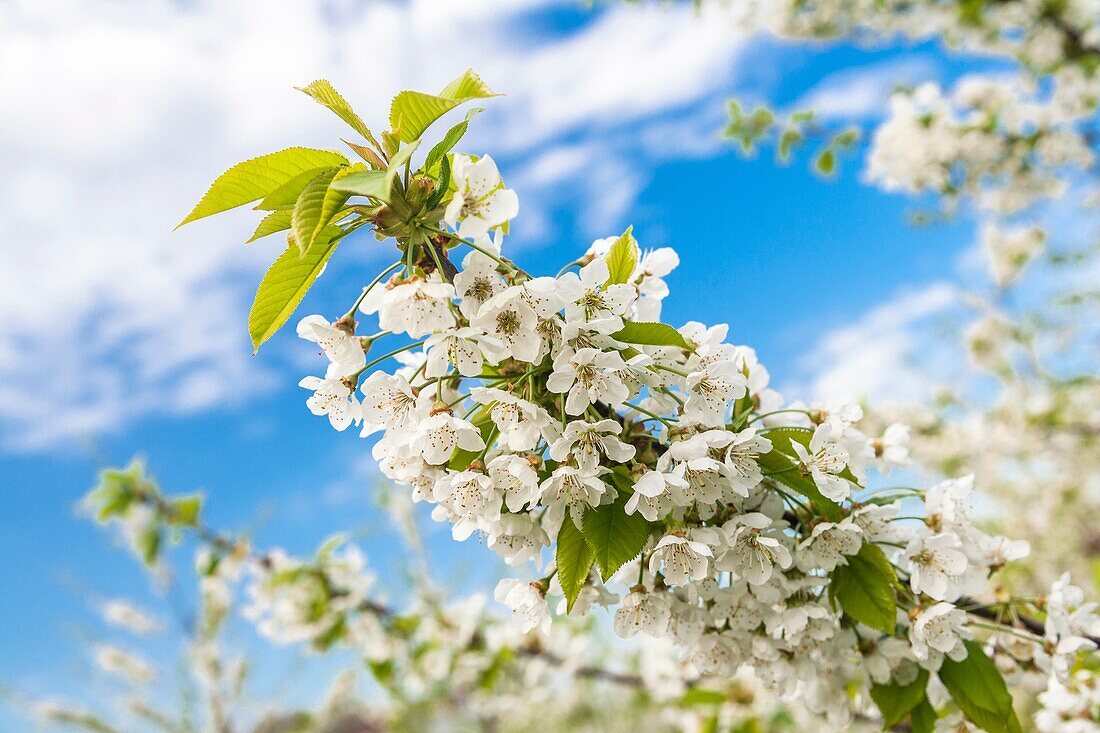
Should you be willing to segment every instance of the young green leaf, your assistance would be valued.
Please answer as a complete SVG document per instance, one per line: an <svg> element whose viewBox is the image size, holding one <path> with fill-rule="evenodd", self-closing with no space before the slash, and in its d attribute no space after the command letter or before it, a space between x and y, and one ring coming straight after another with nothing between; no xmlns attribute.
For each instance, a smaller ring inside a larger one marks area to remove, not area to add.
<svg viewBox="0 0 1100 733"><path fill-rule="evenodd" d="M417 139L435 121L444 114L467 101L498 96L470 69L451 82L437 95L408 90L399 93L392 102L389 119L392 131L396 134L401 142L410 142Z"/></svg>
<svg viewBox="0 0 1100 733"><path fill-rule="evenodd" d="M991 733L1020 733L1021 727L1013 708L1013 702L1004 680L997 668L978 643L966 640L967 657L961 661L945 659L939 671L940 678L963 713L978 726Z"/></svg>
<svg viewBox="0 0 1100 733"><path fill-rule="evenodd" d="M353 195L366 196L387 203L391 200L394 181L419 144L418 140L401 148L396 154L391 157L388 168L384 171L373 170L355 171L334 180L331 186L333 190Z"/></svg>
<svg viewBox="0 0 1100 733"><path fill-rule="evenodd" d="M632 234L632 225L611 245L606 258L609 270L609 277L605 285L620 284L628 282L640 258L640 251L637 243Z"/></svg>
<svg viewBox="0 0 1100 733"><path fill-rule="evenodd" d="M342 139L342 141L374 169L379 170L385 170L387 166L380 156L373 148Z"/></svg>
<svg viewBox="0 0 1100 733"><path fill-rule="evenodd" d="M298 197L292 213L292 223L291 230L294 242L300 253L305 253L314 238L314 233L320 225L325 195L336 173L336 169L330 169L323 172L307 184Z"/></svg>
<svg viewBox="0 0 1100 733"><path fill-rule="evenodd" d="M566 598L567 612L571 610L588 577L590 571L595 561L595 554L587 543L581 531L577 529L571 518L567 516L564 520L557 539L556 558L557 576Z"/></svg>
<svg viewBox="0 0 1100 733"><path fill-rule="evenodd" d="M625 512L625 505L629 497L629 492L620 490L614 502L585 510L582 530L583 536L593 552L602 577L606 581L623 565L639 555L645 546L649 535L649 523L638 513L629 516Z"/></svg>
<svg viewBox="0 0 1100 733"><path fill-rule="evenodd" d="M326 228L315 238L311 247L301 256L295 247L288 247L270 267L260 284L249 315L249 331L255 352L267 340L287 321L317 277L335 249L343 232L340 228L331 226Z"/></svg>
<svg viewBox="0 0 1100 733"><path fill-rule="evenodd" d="M470 121L478 114L484 111L484 108L476 107L469 110L464 120L451 127L445 135L429 152L424 161L423 169L434 175L435 167L440 163L447 153L453 149L467 132Z"/></svg>
<svg viewBox="0 0 1100 733"><path fill-rule="evenodd" d="M690 687L679 700L679 705L683 707L720 705L729 701L729 697L725 692L701 687Z"/></svg>
<svg viewBox="0 0 1100 733"><path fill-rule="evenodd" d="M271 212L262 219L253 234L245 243L248 244L275 233L289 229L291 225L292 211L288 209L284 209Z"/></svg>
<svg viewBox="0 0 1100 733"><path fill-rule="evenodd" d="M670 325L658 322L625 322L623 328L611 335L613 339L632 344L658 346L670 346L689 350L690 345L678 331Z"/></svg>
<svg viewBox="0 0 1100 733"><path fill-rule="evenodd" d="M386 170L369 170L350 174L333 183L333 189L352 195L366 196L386 203L390 199L392 179Z"/></svg>
<svg viewBox="0 0 1100 733"><path fill-rule="evenodd" d="M848 616L872 628L888 633L894 633L896 621L896 576L893 568L881 549L870 543L864 543L857 555L847 557L847 564L838 566L832 573L829 589L830 594Z"/></svg>
<svg viewBox="0 0 1100 733"><path fill-rule="evenodd" d="M938 715L926 697L922 701L915 706L910 712L910 720L912 733L934 733L936 723Z"/></svg>
<svg viewBox="0 0 1100 733"><path fill-rule="evenodd" d="M161 548L163 543L163 539L159 525L153 524L142 529L135 539L135 545L138 553L145 564L149 566L154 566L159 558Z"/></svg>
<svg viewBox="0 0 1100 733"><path fill-rule="evenodd" d="M304 87L296 88L330 110L367 140L372 140L373 136L363 121L354 111L348 103L327 80L322 79L315 81Z"/></svg>
<svg viewBox="0 0 1100 733"><path fill-rule="evenodd" d="M327 172L333 172L337 170L338 166L325 166L304 171L286 182L264 197L254 208L258 210L270 211L287 210L293 209L301 193L307 185L319 176Z"/></svg>
<svg viewBox="0 0 1100 733"><path fill-rule="evenodd" d="M334 169L321 174L307 185L298 198L292 214L292 228L296 244L301 252L307 250L322 229L329 224L348 200L349 194L332 187L332 183L342 178L366 170L362 163L354 166Z"/></svg>
<svg viewBox="0 0 1100 733"><path fill-rule="evenodd" d="M176 228L193 221L259 200L303 172L319 168L347 164L347 158L335 152L299 147L293 147L245 161L234 166L217 178L193 210L178 224Z"/></svg>
<svg viewBox="0 0 1100 733"><path fill-rule="evenodd" d="M101 523L115 516L124 516L131 505L136 499L138 491L155 492L156 488L145 477L143 464L135 459L126 469L109 469L101 472L98 485L83 498L82 504L90 510Z"/></svg>
<svg viewBox="0 0 1100 733"><path fill-rule="evenodd" d="M819 154L816 160L815 165L816 169L823 175L827 176L831 175L835 171L836 159L835 151L831 148L827 148Z"/></svg>
<svg viewBox="0 0 1100 733"><path fill-rule="evenodd" d="M927 670L921 669L916 679L910 684L903 686L893 682L887 685L872 685L870 693L872 698L878 707L883 718L883 730L888 730L904 719L906 715L925 699L925 692L929 677Z"/></svg>
<svg viewBox="0 0 1100 733"><path fill-rule="evenodd" d="M200 494L185 496L172 499L172 523L185 526L195 526L198 522L199 517L201 510L203 498Z"/></svg>

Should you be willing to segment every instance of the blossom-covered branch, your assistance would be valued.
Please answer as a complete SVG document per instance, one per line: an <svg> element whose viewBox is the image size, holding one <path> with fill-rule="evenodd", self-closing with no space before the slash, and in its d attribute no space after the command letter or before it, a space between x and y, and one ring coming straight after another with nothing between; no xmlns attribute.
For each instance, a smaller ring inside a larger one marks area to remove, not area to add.
<svg viewBox="0 0 1100 733"><path fill-rule="evenodd" d="M613 610L616 634L670 639L699 674L729 679L747 666L771 689L840 725L875 706L889 726L908 718L913 729L930 730L939 713L957 713L989 731L1020 729L1009 693L994 660L1025 643L1035 675L1064 675L1082 652L1092 651L1097 617L1069 585L1058 586L1043 603L1011 599L1002 624L990 623L984 603L996 601L995 574L1027 552L1027 544L984 533L970 519L971 476L948 480L926 490L868 491L868 478L908 464L907 429L899 424L867 436L859 406L791 404L776 392L752 348L727 342L728 326L690 322L677 327L659 321L677 255L667 247L645 252L630 231L595 242L554 276L533 276L502 255L503 236L519 209L518 196L505 186L491 157L452 153L470 120L455 125L415 168L411 162L430 123L464 101L493 93L469 71L435 95L405 92L395 98L381 145L354 145L366 163L350 164L331 153L295 148L241 164L220 177L185 222L241 204L240 190L270 210L261 233L289 229L289 246L261 283L249 324L257 346L281 325L343 237L365 226L397 246L393 276L375 277L343 317L307 316L297 330L327 357L324 375L303 378L309 409L341 431L360 426L383 473L451 526L458 542L476 534L511 567L535 567L532 576L501 580L494 597L511 609L519 631L549 635L554 627L548 596L563 596L559 618L584 616L597 605ZM281 615L259 617L261 627L327 644L348 634L373 634L378 618L362 627L347 620L367 592L356 555L326 546L318 560L336 563L335 580L308 565L272 555L268 585L255 586L273 609L287 577L317 586L336 616L300 619L288 630ZM373 141L373 135L332 88L318 81L306 90ZM1045 637L1010 622L1027 607L1046 613ZM359 336L360 316L378 321L370 336ZM370 359L380 339L400 339L399 344Z"/></svg>

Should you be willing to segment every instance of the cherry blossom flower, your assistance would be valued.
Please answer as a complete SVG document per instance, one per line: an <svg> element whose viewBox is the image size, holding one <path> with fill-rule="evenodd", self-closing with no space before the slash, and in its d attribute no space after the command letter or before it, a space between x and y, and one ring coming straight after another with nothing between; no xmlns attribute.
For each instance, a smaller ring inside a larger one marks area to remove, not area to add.
<svg viewBox="0 0 1100 733"><path fill-rule="evenodd" d="M344 378L356 372L365 365L365 353L358 339L353 336L350 330L335 326L321 315L310 315L299 321L296 331L299 337L317 344L335 367L335 373Z"/></svg>
<svg viewBox="0 0 1100 733"><path fill-rule="evenodd" d="M709 363L700 370L692 372L686 377L686 387L688 395L684 409L684 417L706 426L717 427L724 425L730 401L743 397L747 391L746 379L733 361L722 360Z"/></svg>
<svg viewBox="0 0 1100 733"><path fill-rule="evenodd" d="M455 540L462 541L466 539L475 531L492 527L501 517L501 491L491 477L481 472L467 470L449 474L444 480L436 481L432 495L439 504L450 512L453 523L452 533Z"/></svg>
<svg viewBox="0 0 1100 733"><path fill-rule="evenodd" d="M639 513L649 521L656 521L672 509L674 501L673 497L681 497L683 490L687 488L687 483L679 476L659 471L647 471L636 480L633 493L627 501L624 507L625 514Z"/></svg>
<svg viewBox="0 0 1100 733"><path fill-rule="evenodd" d="M590 321L606 318L617 319L621 329L622 318L636 297L635 288L625 284L606 285L610 275L606 260L596 259L581 268L580 273L568 272L557 278L557 293L565 305L565 321Z"/></svg>
<svg viewBox="0 0 1100 733"><path fill-rule="evenodd" d="M398 375L391 375L381 371L377 371L370 374L360 387L363 397L362 416L368 423L393 428L404 428L413 426L419 418L417 398L406 378Z"/></svg>
<svg viewBox="0 0 1100 733"><path fill-rule="evenodd" d="M547 518L551 526L559 527L567 509L572 521L578 528L582 526L584 511L588 506L597 507L608 487L596 473L566 465L557 467L540 485L540 501L548 507Z"/></svg>
<svg viewBox="0 0 1100 733"><path fill-rule="evenodd" d="M625 598L615 614L613 625L614 632L621 638L630 638L640 633L653 637L659 637L663 635L669 624L671 613L668 603L662 596L641 590L632 590Z"/></svg>
<svg viewBox="0 0 1100 733"><path fill-rule="evenodd" d="M510 567L529 562L538 562L541 550L550 545L550 539L539 523L528 514L513 514L502 514L499 520L493 525L486 542L488 548L498 553Z"/></svg>
<svg viewBox="0 0 1100 733"><path fill-rule="evenodd" d="M813 529L809 538L803 541L799 548L809 551L799 555L800 566L807 570L816 567L830 572L840 564L846 564L845 557L858 553L862 543L862 530L850 517L838 523L824 522L817 524Z"/></svg>
<svg viewBox="0 0 1100 733"><path fill-rule="evenodd" d="M650 556L649 566L650 572L656 574L659 569L667 582L673 585L682 585L691 580L701 580L708 575L710 559L713 555L710 546L705 542L672 533L664 537L658 542ZM713 530L705 530L713 535ZM717 542L716 535L712 541Z"/></svg>
<svg viewBox="0 0 1100 733"><path fill-rule="evenodd" d="M413 276L410 280L371 290L360 304L360 310L367 315L378 314L379 325L382 330L398 333L404 333L413 338L418 338L453 326L456 322L449 306L455 295L452 284Z"/></svg>
<svg viewBox="0 0 1100 733"><path fill-rule="evenodd" d="M509 512L520 512L526 507L532 507L537 503L540 491L538 477L530 461L521 456L513 454L503 454L491 460L486 468L495 488L503 494L505 503Z"/></svg>
<svg viewBox="0 0 1100 733"><path fill-rule="evenodd" d="M553 460L561 462L573 457L580 469L590 472L594 472L603 458L615 463L623 463L633 458L636 453L636 448L623 442L617 437L622 428L621 424L614 420L606 419L594 423L578 420L569 423L560 437L550 445L550 455Z"/></svg>
<svg viewBox="0 0 1100 733"><path fill-rule="evenodd" d="M473 249L462 260L462 269L453 277L453 285L459 300L459 311L469 319L473 319L483 304L507 287L497 271L498 263L488 256Z"/></svg>
<svg viewBox="0 0 1100 733"><path fill-rule="evenodd" d="M836 440L836 429L833 424L824 423L816 427L807 448L796 441L792 441L792 446L798 457L802 469L809 473L818 489L826 497L834 501L841 501L851 494L851 486L848 480L838 475L846 468L849 458L848 452Z"/></svg>
<svg viewBox="0 0 1100 733"><path fill-rule="evenodd" d="M468 155L456 154L452 166L452 178L457 190L447 207L444 217L447 224L453 228L457 226L459 236L474 239L480 238L493 229L501 226L517 216L519 211L518 197L513 190L505 188L495 163L489 155L483 156L476 161Z"/></svg>
<svg viewBox="0 0 1100 733"><path fill-rule="evenodd" d="M627 367L618 352L602 352L592 348L583 348L571 354L563 351L554 362L554 370L547 379L547 389L556 393L567 393L565 404L566 413L570 415L582 415L587 407L599 402L615 407L619 406L629 398L630 392L619 373Z"/></svg>
<svg viewBox="0 0 1100 733"><path fill-rule="evenodd" d="M359 422L362 418L361 406L351 387L340 377L330 375L325 377L307 376L298 383L300 387L313 390L314 394L306 400L306 404L312 414L319 416L327 415L332 426L339 431L346 430L351 424Z"/></svg>
<svg viewBox="0 0 1100 733"><path fill-rule="evenodd" d="M881 439L873 442L873 446L880 470L887 476L893 468L905 468L912 464L909 452L910 432L910 426L899 423L893 423L886 428Z"/></svg>
<svg viewBox="0 0 1100 733"><path fill-rule="evenodd" d="M963 642L973 637L970 629L966 627L967 617L964 611L947 602L939 602L926 609L922 610L910 627L909 637L912 644L912 651L921 664L932 671L937 671L942 664L944 656L959 662L967 656L967 650Z"/></svg>
<svg viewBox="0 0 1100 733"><path fill-rule="evenodd" d="M541 439L547 436L552 420L546 409L498 388L475 387L470 390L470 397L480 404L493 406L490 415L500 434L500 438L510 450L520 452L534 449Z"/></svg>
<svg viewBox="0 0 1100 733"><path fill-rule="evenodd" d="M479 430L467 421L456 417L448 411L442 411L430 416L419 424L412 439L413 448L420 453L429 464L441 465L447 462L456 448L474 452L482 450L486 446Z"/></svg>
<svg viewBox="0 0 1100 733"><path fill-rule="evenodd" d="M747 497L750 490L756 487L764 477L756 459L758 455L770 452L772 448L771 440L757 434L756 429L750 428L737 433L729 433L729 444L723 448L723 464L726 470L726 475L735 492L742 497Z"/></svg>
<svg viewBox="0 0 1100 733"><path fill-rule="evenodd" d="M771 580L775 566L785 569L790 567L793 561L790 551L772 531L773 520L762 513L749 513L729 521L723 528L728 538L729 550L724 556L725 560L721 569L733 570L753 585L761 585Z"/></svg>
<svg viewBox="0 0 1100 733"><path fill-rule="evenodd" d="M551 618L544 592L533 583L528 583L515 579L505 578L498 583L494 591L494 598L511 609L513 620L521 631L525 633L537 629L543 636L550 632Z"/></svg>
<svg viewBox="0 0 1100 733"><path fill-rule="evenodd" d="M495 362L508 358L514 358L520 361L533 362L538 359L543 341L537 330L538 317L525 298L523 287L512 286L493 296L482 305L472 325L482 330L493 339L491 343L500 345L484 348Z"/></svg>
<svg viewBox="0 0 1100 733"><path fill-rule="evenodd" d="M961 550L961 542L956 534L951 533L925 534L912 539L906 549L904 555L910 567L910 585L914 593L923 593L939 601L950 600L957 595L957 579L967 568L967 557Z"/></svg>

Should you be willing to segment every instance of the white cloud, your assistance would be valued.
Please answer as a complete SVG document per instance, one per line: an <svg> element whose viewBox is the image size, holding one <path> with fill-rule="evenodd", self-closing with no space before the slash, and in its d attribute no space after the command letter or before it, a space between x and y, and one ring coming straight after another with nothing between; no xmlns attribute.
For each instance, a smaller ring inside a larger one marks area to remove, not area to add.
<svg viewBox="0 0 1100 733"><path fill-rule="evenodd" d="M598 230L624 215L646 173L623 140L625 128L640 136L673 113L686 120L728 91L744 41L724 22L696 16L692 8L611 8L576 30L554 37L537 28L536 14L555 4L546 0L301 3L294 0L92 3L75 0L15 0L0 7L0 92L8 102L0 107L0 199L6 203L0 221L0 444L9 449L59 448L66 441L115 429L145 415L186 413L240 403L271 382L272 357L251 360L243 322L256 280L279 246L277 242L238 247L251 223L246 214L169 231L217 171L240 159L291 144L334 142L340 124L289 88L318 77L330 78L370 120L381 120L395 89L436 88L469 66L510 96L492 103L472 142L529 163L517 177L553 181L562 189L581 181L583 226ZM532 185L532 196L524 200L537 234L541 196L552 187ZM572 144L579 158L562 157ZM531 149L550 150L541 160Z"/></svg>
<svg viewBox="0 0 1100 733"><path fill-rule="evenodd" d="M812 109L820 120L854 120L884 116L892 92L899 86L921 82L937 76L937 66L927 57L911 57L838 72L827 77L802 97L793 107L800 109Z"/></svg>
<svg viewBox="0 0 1100 733"><path fill-rule="evenodd" d="M786 390L792 396L822 401L872 399L891 402L919 400L928 396L943 379L944 371L929 372L929 366L936 363L940 353L942 340L935 337L935 320L960 305L960 294L956 287L946 282L936 282L915 290L900 293L892 299L874 308L851 324L826 332L800 361L800 371L806 375L804 382ZM953 340L945 346L957 359L959 354Z"/></svg>

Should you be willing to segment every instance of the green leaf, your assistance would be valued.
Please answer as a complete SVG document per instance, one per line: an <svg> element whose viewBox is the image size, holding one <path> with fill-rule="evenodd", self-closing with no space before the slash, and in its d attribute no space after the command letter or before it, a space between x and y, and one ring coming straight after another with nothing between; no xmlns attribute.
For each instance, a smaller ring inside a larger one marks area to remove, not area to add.
<svg viewBox="0 0 1100 733"><path fill-rule="evenodd" d="M391 192L391 178L386 170L371 170L349 174L333 184L333 189L352 195L366 196L385 202L389 200Z"/></svg>
<svg viewBox="0 0 1100 733"><path fill-rule="evenodd" d="M203 501L203 497L197 494L176 498L172 500L172 522L179 525L190 526L196 526L201 510Z"/></svg>
<svg viewBox="0 0 1100 733"><path fill-rule="evenodd" d="M333 190L351 195L358 195L370 197L387 203L392 199L393 184L396 178L419 144L419 140L400 149L391 159L388 167L385 171L369 170L352 172L333 181L331 186Z"/></svg>
<svg viewBox="0 0 1100 733"><path fill-rule="evenodd" d="M322 79L315 81L304 87L296 88L330 110L367 140L373 139L372 134L363 121L354 111L348 103L327 80Z"/></svg>
<svg viewBox="0 0 1100 733"><path fill-rule="evenodd" d="M373 168L379 170L385 170L387 166L380 156L373 148L342 139L342 141Z"/></svg>
<svg viewBox="0 0 1100 733"><path fill-rule="evenodd" d="M453 149L467 132L470 121L478 114L484 111L484 108L476 107L469 110L464 120L451 127L441 141L432 147L425 159L423 169L428 172L434 172L435 166L440 163L447 153Z"/></svg>
<svg viewBox="0 0 1100 733"><path fill-rule="evenodd" d="M326 197L332 181L336 174L336 169L330 169L320 174L305 187L299 196L293 210L291 228L294 240L300 252L304 253L313 242L315 234L328 222L324 221ZM336 206L337 210L348 198L347 193L336 191L335 195L344 197ZM334 209L329 215L335 213Z"/></svg>
<svg viewBox="0 0 1100 733"><path fill-rule="evenodd" d="M640 251L637 243L632 234L632 225L611 245L606 258L609 270L609 277L604 287L613 284L620 284L628 282L640 258Z"/></svg>
<svg viewBox="0 0 1100 733"><path fill-rule="evenodd" d="M293 147L245 161L234 166L217 178L203 197L186 218L175 227L261 199L277 189L288 181L308 170L344 164L348 162L344 156L336 152L300 147Z"/></svg>
<svg viewBox="0 0 1100 733"><path fill-rule="evenodd" d="M159 493L157 486L146 476L144 466L141 460L135 458L125 469L108 469L100 472L99 483L82 500L82 504L95 515L97 521L104 522L116 516L124 517L133 503L137 500L139 494L155 495Z"/></svg>
<svg viewBox="0 0 1100 733"><path fill-rule="evenodd" d="M647 542L649 534L649 523L638 513L631 515L625 514L625 505L630 495L629 491L620 490L613 503L587 508L581 530L586 541L593 552L602 577L606 582L623 565L639 555Z"/></svg>
<svg viewBox="0 0 1100 733"><path fill-rule="evenodd" d="M556 558L557 576L565 595L567 603L567 612L571 611L580 591L584 586L595 560L595 554L588 545L581 531L577 529L572 520L567 515L557 536Z"/></svg>
<svg viewBox="0 0 1100 733"><path fill-rule="evenodd" d="M935 728L937 717L937 713L926 697L910 711L910 720L912 729L912 733L933 733Z"/></svg>
<svg viewBox="0 0 1100 733"><path fill-rule="evenodd" d="M963 713L978 726L991 733L1019 733L1021 727L1013 708L1012 699L1003 678L992 661L977 642L966 641L967 657L959 663L946 657L939 671L940 678Z"/></svg>
<svg viewBox="0 0 1100 733"><path fill-rule="evenodd" d="M847 556L847 565L840 565L833 571L830 581L829 592L848 616L875 629L892 635L896 622L896 576L892 566L880 548L870 543L864 543L857 555Z"/></svg>
<svg viewBox="0 0 1100 733"><path fill-rule="evenodd" d="M153 524L144 528L135 538L135 549L145 564L151 566L155 564L159 557L162 544L162 536L159 525Z"/></svg>
<svg viewBox="0 0 1100 733"><path fill-rule="evenodd" d="M696 687L690 687L679 700L679 705L683 707L719 705L723 704L729 701L729 697L724 693L718 690Z"/></svg>
<svg viewBox="0 0 1100 733"><path fill-rule="evenodd" d="M905 716L925 699L925 692L929 677L927 670L921 669L916 679L910 684L903 686L893 683L886 685L872 685L870 693L872 698L878 707L883 718L883 730L887 730L903 720Z"/></svg>
<svg viewBox="0 0 1100 733"><path fill-rule="evenodd" d="M350 167L346 167L323 173L307 186L297 200L292 216L292 228L295 241L300 251L304 252L312 243L322 229L331 223L347 202L349 194L332 187L333 182L358 172L365 172L365 166L358 164Z"/></svg>
<svg viewBox="0 0 1100 733"><path fill-rule="evenodd" d="M280 186L262 199L254 208L258 210L274 211L283 209L292 210L301 193L309 183L323 173L337 170L338 166L325 166L304 171Z"/></svg>
<svg viewBox="0 0 1100 733"><path fill-rule="evenodd" d="M658 346L671 346L689 350L691 346L677 330L668 324L657 322L625 322L623 328L611 335L613 339L632 344Z"/></svg>
<svg viewBox="0 0 1100 733"><path fill-rule="evenodd" d="M399 93L392 102L389 117L392 130L401 142L413 142L434 122L443 115L466 101L497 96L471 69L452 81L437 95L408 90Z"/></svg>
<svg viewBox="0 0 1100 733"><path fill-rule="evenodd" d="M315 552L315 558L317 562L322 563L326 562L335 550L347 543L347 535L343 533L337 533L326 538L321 544Z"/></svg>
<svg viewBox="0 0 1100 733"><path fill-rule="evenodd" d="M248 244L275 233L289 229L291 225L292 211L288 209L271 212L264 217L259 224L253 234L245 243Z"/></svg>
<svg viewBox="0 0 1100 733"><path fill-rule="evenodd" d="M452 180L451 164L445 155L440 161L438 176L439 187L432 195L425 206L428 211L434 210L448 193Z"/></svg>
<svg viewBox="0 0 1100 733"><path fill-rule="evenodd" d="M816 160L815 165L816 169L823 175L828 176L832 174L835 170L836 160L835 151L831 148L827 148L820 153Z"/></svg>
<svg viewBox="0 0 1100 733"><path fill-rule="evenodd" d="M288 247L269 269L261 281L249 315L249 330L255 352L267 340L287 321L317 277L333 252L344 232L337 227L326 227L315 239L311 247L302 255L293 247Z"/></svg>
<svg viewBox="0 0 1100 733"><path fill-rule="evenodd" d="M796 128L791 127L784 130L780 138L777 150L780 160L785 162L789 159L792 148L799 143L803 141L803 134Z"/></svg>

